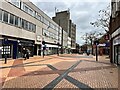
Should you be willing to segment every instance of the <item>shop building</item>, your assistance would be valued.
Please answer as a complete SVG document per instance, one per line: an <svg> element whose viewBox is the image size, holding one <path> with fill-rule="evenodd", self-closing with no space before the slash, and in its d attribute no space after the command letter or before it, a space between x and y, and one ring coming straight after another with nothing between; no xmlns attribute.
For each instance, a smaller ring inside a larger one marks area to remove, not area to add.
<svg viewBox="0 0 120 90"><path fill-rule="evenodd" d="M46 50L46 54L55 54L57 49L60 47L61 47L61 35L62 31L61 27L57 24L48 16L42 11L32 3L28 0L4 0L0 1L0 36L1 34L0 42L2 42L2 51L1 49L2 58L4 58L6 54L8 58L14 58L14 59L23 57L23 52L22 54L23 48L25 48L29 49L30 53L30 56L37 55L41 55L42 53L42 41L45 41L47 49ZM58 44L59 42L59 46Z"/></svg>
<svg viewBox="0 0 120 90"><path fill-rule="evenodd" d="M112 9L111 10L112 16L111 14L110 23L110 30L109 28L110 35L111 39L110 37L111 44L110 51L110 59L111 63L113 63L117 65L120 65L120 0L115 0L111 2Z"/></svg>

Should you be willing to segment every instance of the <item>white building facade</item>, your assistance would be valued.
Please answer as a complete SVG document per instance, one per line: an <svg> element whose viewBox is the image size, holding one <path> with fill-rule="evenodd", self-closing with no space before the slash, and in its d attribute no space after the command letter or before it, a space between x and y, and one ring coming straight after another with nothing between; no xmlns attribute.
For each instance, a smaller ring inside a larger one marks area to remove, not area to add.
<svg viewBox="0 0 120 90"><path fill-rule="evenodd" d="M46 54L55 54L57 53L57 49L61 46L61 31L62 31L61 27L57 24L48 16L31 2L27 0L4 0L0 1L0 36L1 34L0 42L2 42L2 51L1 53L3 58L6 54L8 58L14 58L14 59L23 57L23 52L22 54L23 48L25 48L29 49L30 53L30 56L37 55L41 55L42 49L42 41L45 41L46 45ZM59 42L59 47L58 45Z"/></svg>

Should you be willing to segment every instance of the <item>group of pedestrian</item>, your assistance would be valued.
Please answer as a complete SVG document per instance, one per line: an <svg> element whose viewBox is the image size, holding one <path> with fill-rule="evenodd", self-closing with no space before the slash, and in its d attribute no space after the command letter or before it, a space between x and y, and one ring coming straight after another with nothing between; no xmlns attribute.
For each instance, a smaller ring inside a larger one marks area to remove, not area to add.
<svg viewBox="0 0 120 90"><path fill-rule="evenodd" d="M30 51L28 49L24 48L23 49L23 54L24 60L29 59L29 57Z"/></svg>

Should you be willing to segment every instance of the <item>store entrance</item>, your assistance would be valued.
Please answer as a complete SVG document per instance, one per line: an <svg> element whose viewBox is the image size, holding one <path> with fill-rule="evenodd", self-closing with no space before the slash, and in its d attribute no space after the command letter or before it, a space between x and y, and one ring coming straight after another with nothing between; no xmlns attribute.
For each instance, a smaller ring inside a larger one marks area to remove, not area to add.
<svg viewBox="0 0 120 90"><path fill-rule="evenodd" d="M118 65L120 65L120 45L116 45L114 48L114 63Z"/></svg>

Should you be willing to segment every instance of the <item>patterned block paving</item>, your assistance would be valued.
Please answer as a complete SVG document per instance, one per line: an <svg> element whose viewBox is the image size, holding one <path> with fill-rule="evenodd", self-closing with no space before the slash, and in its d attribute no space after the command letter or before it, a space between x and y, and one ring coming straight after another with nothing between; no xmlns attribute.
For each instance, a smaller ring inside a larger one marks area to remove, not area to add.
<svg viewBox="0 0 120 90"><path fill-rule="evenodd" d="M11 68L9 72L8 77L19 76L23 75L25 71L24 67L15 67L16 68ZM15 60L13 64L13 67L14 65L23 64L23 61L21 60Z"/></svg>
<svg viewBox="0 0 120 90"><path fill-rule="evenodd" d="M25 70L26 72L30 72L38 70L46 67L46 65L34 64L30 64L32 65L24 65Z"/></svg>
<svg viewBox="0 0 120 90"><path fill-rule="evenodd" d="M58 63L53 65L54 67L60 70L65 70L72 66L72 65L76 63L76 61L62 61L64 62L60 62Z"/></svg>
<svg viewBox="0 0 120 90"><path fill-rule="evenodd" d="M93 62L89 61L83 61L74 69L81 68L85 68L98 67L109 66L111 65L106 64Z"/></svg>
<svg viewBox="0 0 120 90"><path fill-rule="evenodd" d="M37 76L39 75L29 76L24 76L15 78L8 81L4 83L3 88L42 88L56 78L58 75L54 74L50 75L41 75Z"/></svg>
<svg viewBox="0 0 120 90"><path fill-rule="evenodd" d="M56 72L47 67L43 68L42 68L38 70L30 72L28 72L22 76L28 76L41 75L54 74L58 74L57 70Z"/></svg>
<svg viewBox="0 0 120 90"><path fill-rule="evenodd" d="M80 82L81 82L91 87L92 88L118 88L118 72L117 68L111 68L113 69L108 69L93 71L89 71L77 72L69 73L69 77L70 76L74 78Z"/></svg>
<svg viewBox="0 0 120 90"><path fill-rule="evenodd" d="M60 89L64 88L62 89L69 88L79 88L68 81L64 79L63 80L59 82L60 83L56 85L55 88L62 88Z"/></svg>
<svg viewBox="0 0 120 90"><path fill-rule="evenodd" d="M0 78L0 90L1 90L2 87L6 79L7 78Z"/></svg>
<svg viewBox="0 0 120 90"><path fill-rule="evenodd" d="M9 73L9 72L11 69L12 68L8 68L1 70L2 77L7 77Z"/></svg>

